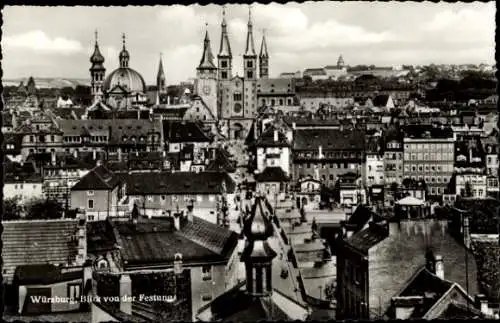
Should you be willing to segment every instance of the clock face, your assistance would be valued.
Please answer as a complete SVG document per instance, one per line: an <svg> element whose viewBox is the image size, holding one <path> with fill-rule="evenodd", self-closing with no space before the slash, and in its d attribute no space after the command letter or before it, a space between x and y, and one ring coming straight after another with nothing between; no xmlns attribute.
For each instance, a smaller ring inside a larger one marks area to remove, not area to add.
<svg viewBox="0 0 500 323"><path fill-rule="evenodd" d="M210 93L210 86L206 85L203 87L203 92L205 95L209 95Z"/></svg>

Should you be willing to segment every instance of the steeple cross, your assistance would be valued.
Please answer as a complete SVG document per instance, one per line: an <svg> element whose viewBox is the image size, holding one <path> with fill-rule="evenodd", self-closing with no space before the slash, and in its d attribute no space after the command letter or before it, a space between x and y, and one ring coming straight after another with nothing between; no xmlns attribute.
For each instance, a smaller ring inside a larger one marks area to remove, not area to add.
<svg viewBox="0 0 500 323"><path fill-rule="evenodd" d="M98 38L98 32L96 28L95 33L95 41L97 44Z"/></svg>
<svg viewBox="0 0 500 323"><path fill-rule="evenodd" d="M123 48L125 48L125 44L126 38L125 33L122 33L122 36Z"/></svg>

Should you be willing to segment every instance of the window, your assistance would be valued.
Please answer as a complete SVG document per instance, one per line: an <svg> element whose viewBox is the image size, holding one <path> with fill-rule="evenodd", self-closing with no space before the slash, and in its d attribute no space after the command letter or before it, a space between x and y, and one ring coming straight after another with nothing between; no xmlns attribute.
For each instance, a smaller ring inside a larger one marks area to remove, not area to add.
<svg viewBox="0 0 500 323"><path fill-rule="evenodd" d="M201 297L203 302L207 302L212 300L212 296L210 295L202 295Z"/></svg>
<svg viewBox="0 0 500 323"><path fill-rule="evenodd" d="M88 192L87 190L87 196L94 196L94 191L93 190L89 190Z"/></svg>
<svg viewBox="0 0 500 323"><path fill-rule="evenodd" d="M241 101L242 99L242 94L240 93L235 93L233 96L234 101Z"/></svg>
<svg viewBox="0 0 500 323"><path fill-rule="evenodd" d="M251 71L247 71L247 78L253 78L253 72Z"/></svg>
<svg viewBox="0 0 500 323"><path fill-rule="evenodd" d="M30 136L29 139L29 140L31 143L34 142L34 136Z"/></svg>
<svg viewBox="0 0 500 323"><path fill-rule="evenodd" d="M212 279L212 266L202 266L202 280L207 281Z"/></svg>
<svg viewBox="0 0 500 323"><path fill-rule="evenodd" d="M221 63L221 68L227 68L228 66L228 62L226 60L222 60Z"/></svg>
<svg viewBox="0 0 500 323"><path fill-rule="evenodd" d="M197 195L196 199L198 203L199 202L202 202L203 200L203 199L202 195Z"/></svg>
<svg viewBox="0 0 500 323"><path fill-rule="evenodd" d="M94 215L88 215L87 217L88 221L94 221L95 217L94 219Z"/></svg>
<svg viewBox="0 0 500 323"><path fill-rule="evenodd" d="M78 284L68 284L68 296L71 300L75 300L75 301L80 299L80 285Z"/></svg>
<svg viewBox="0 0 500 323"><path fill-rule="evenodd" d="M90 199L88 201L88 207L89 209L93 209L94 207L94 200Z"/></svg>
<svg viewBox="0 0 500 323"><path fill-rule="evenodd" d="M253 62L249 60L248 62L247 60L247 68L252 68L253 66Z"/></svg>

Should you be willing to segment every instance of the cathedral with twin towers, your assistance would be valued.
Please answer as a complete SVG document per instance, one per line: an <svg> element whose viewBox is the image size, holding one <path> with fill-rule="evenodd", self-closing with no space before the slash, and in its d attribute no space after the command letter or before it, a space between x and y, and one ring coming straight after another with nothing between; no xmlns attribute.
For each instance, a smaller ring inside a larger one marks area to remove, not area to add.
<svg viewBox="0 0 500 323"><path fill-rule="evenodd" d="M195 94L201 98L207 107L219 121L220 125L224 128L231 139L242 139L248 131L254 119L257 115L258 105L257 96L259 80L269 79L269 58L265 35L263 33L259 54L257 54L254 39L251 9L249 9L245 50L243 56L243 76L233 74L233 56L226 18L225 8L223 8L222 15L220 44L216 62L212 51L210 38L207 29L205 36L202 56L197 69L197 76L195 82Z"/></svg>

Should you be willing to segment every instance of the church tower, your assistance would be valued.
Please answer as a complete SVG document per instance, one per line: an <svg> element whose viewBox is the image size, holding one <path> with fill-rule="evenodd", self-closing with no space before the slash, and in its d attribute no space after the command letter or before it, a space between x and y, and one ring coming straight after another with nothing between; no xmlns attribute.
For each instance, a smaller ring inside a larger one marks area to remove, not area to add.
<svg viewBox="0 0 500 323"><path fill-rule="evenodd" d="M271 296L272 292L272 261L278 255L270 246L267 239L273 235L273 227L269 217L270 213L263 197L257 196L250 212L245 218L243 226L243 231L247 240L243 251L241 257L242 262L244 262L246 270L246 292L250 295L256 297L264 297Z"/></svg>
<svg viewBox="0 0 500 323"><path fill-rule="evenodd" d="M245 100L244 105L244 116L247 118L252 118L256 116L256 91L257 69L257 57L255 49L253 34L253 26L251 12L251 8L249 8L249 15L247 36L245 54L243 55L244 71L244 88L245 86L244 95Z"/></svg>
<svg viewBox="0 0 500 323"><path fill-rule="evenodd" d="M217 58L218 58L219 80L228 80L232 78L232 55L227 28L227 24L225 14L225 9L224 7L222 12L223 18L221 24L221 36L220 47L219 52Z"/></svg>
<svg viewBox="0 0 500 323"><path fill-rule="evenodd" d="M98 34L96 30L95 35L95 45L94 52L90 58L91 66L90 70L91 78L91 93L94 102L99 101L103 99L103 87L105 72L106 71L103 64L105 60L103 56L100 51L98 43Z"/></svg>
<svg viewBox="0 0 500 323"><path fill-rule="evenodd" d="M209 35L207 29L205 34L203 54L197 69L197 77L195 87L195 93L202 98L203 101L217 119L218 118L217 107L217 68L214 63L214 57L212 53Z"/></svg>
<svg viewBox="0 0 500 323"><path fill-rule="evenodd" d="M166 79L163 66L161 54L160 55L159 65L156 82L157 88L157 96L156 101L157 99L157 104L161 104L160 99L161 96L166 94L167 92Z"/></svg>
<svg viewBox="0 0 500 323"><path fill-rule="evenodd" d="M263 34L260 52L259 59L259 74L260 78L265 79L269 78L269 55L268 55L266 39L265 35L265 31L264 30Z"/></svg>

